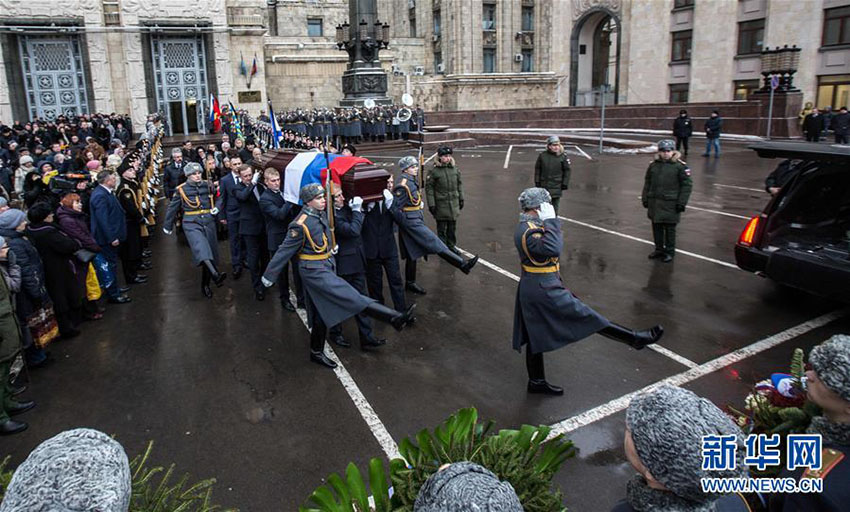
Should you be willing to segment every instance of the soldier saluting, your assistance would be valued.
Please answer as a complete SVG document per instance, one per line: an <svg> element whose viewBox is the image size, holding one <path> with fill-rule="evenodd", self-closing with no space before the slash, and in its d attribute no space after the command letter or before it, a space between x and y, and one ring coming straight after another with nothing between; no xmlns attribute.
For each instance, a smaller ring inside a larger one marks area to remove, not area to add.
<svg viewBox="0 0 850 512"><path fill-rule="evenodd" d="M264 286L269 287L273 285L287 262L297 256L299 260L298 269L301 275L307 306L308 323L311 328L311 361L330 368L338 366L324 352L327 327L336 325L357 314L362 314L390 324L397 330L401 331L412 315L413 305L404 312L395 311L361 294L347 282L337 275L334 257L336 249L331 242L334 238L327 219L325 191L321 185L314 183L301 187L300 198L304 205L301 214L289 225L286 237L275 253L265 271L262 280Z"/></svg>
<svg viewBox="0 0 850 512"><path fill-rule="evenodd" d="M429 254L435 254L463 272L467 275L478 260L478 255L466 260L453 252L425 225L423 212L424 204L416 180L419 170L419 164L413 156L405 156L399 160L398 165L402 172L400 179L394 188L389 207L400 229L400 244L402 251L402 256L406 261L405 275L407 289L423 295L426 291L416 283L416 260Z"/></svg>
<svg viewBox="0 0 850 512"><path fill-rule="evenodd" d="M220 288L227 275L217 270L218 248L215 217L218 211L214 206L213 195L213 186L210 182L202 180L201 175L202 169L199 163L191 162L184 165L184 173L187 180L176 188L167 210L163 231L168 235L172 234L178 212L182 211L183 217L182 226L191 250L194 264L200 266L202 270L201 291L208 298L212 298L212 291L209 285L211 280Z"/></svg>
<svg viewBox="0 0 850 512"><path fill-rule="evenodd" d="M515 243L521 262L522 272L517 291L514 321L513 348L519 352L526 344L526 363L529 379L527 389L529 393L563 395L563 388L548 383L545 379L543 353L557 349L597 333L638 349L658 341L663 334L663 326L657 325L647 330L635 331L615 324L586 305L565 288L560 275L559 258L563 248L563 235L548 191L541 188L528 188L518 198L522 211L515 233Z"/></svg>

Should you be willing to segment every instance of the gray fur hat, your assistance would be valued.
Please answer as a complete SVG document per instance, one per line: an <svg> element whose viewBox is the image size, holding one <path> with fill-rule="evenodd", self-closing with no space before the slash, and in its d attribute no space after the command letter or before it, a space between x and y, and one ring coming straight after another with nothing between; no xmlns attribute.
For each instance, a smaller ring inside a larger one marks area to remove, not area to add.
<svg viewBox="0 0 850 512"><path fill-rule="evenodd" d="M665 139L658 142L657 145L658 151L675 151L675 142L669 139Z"/></svg>
<svg viewBox="0 0 850 512"><path fill-rule="evenodd" d="M413 512L466 512L470 511L489 512L522 512L523 508L513 487L507 482L501 482L496 475L482 466L469 462L458 462L450 465L430 477L421 488L414 504Z"/></svg>
<svg viewBox="0 0 850 512"><path fill-rule="evenodd" d="M418 165L418 162L416 158L412 156L406 156L401 158L398 162L398 167L403 171L410 167Z"/></svg>
<svg viewBox="0 0 850 512"><path fill-rule="evenodd" d="M520 208L525 211L525 210L536 209L543 203L551 203L551 195L546 189L535 187L524 189L518 198L520 204Z"/></svg>
<svg viewBox="0 0 850 512"><path fill-rule="evenodd" d="M626 423L631 433L639 458L655 479L680 498L699 503L711 501L720 496L702 493L700 479L710 477L725 478L744 477L747 473L743 460L745 453L743 433L728 416L710 401L682 388L665 385L653 391L638 396L631 401L626 413ZM702 437L706 435L737 435L736 470L708 471L702 469Z"/></svg>
<svg viewBox="0 0 850 512"><path fill-rule="evenodd" d="M809 355L809 362L820 380L831 390L838 394L844 401L850 401L850 335L837 334L814 348Z"/></svg>
<svg viewBox="0 0 850 512"><path fill-rule="evenodd" d="M300 191L299 197L302 203L306 204L318 196L325 194L325 190L323 186L317 183L311 183L303 186Z"/></svg>
<svg viewBox="0 0 850 512"><path fill-rule="evenodd" d="M183 169L184 175L188 177L190 175L194 173L202 173L203 171L201 165L195 162L190 162L185 165Z"/></svg>
<svg viewBox="0 0 850 512"><path fill-rule="evenodd" d="M554 136L549 136L547 139L547 145L554 144L560 144L560 140L558 136L556 136L552 135Z"/></svg>

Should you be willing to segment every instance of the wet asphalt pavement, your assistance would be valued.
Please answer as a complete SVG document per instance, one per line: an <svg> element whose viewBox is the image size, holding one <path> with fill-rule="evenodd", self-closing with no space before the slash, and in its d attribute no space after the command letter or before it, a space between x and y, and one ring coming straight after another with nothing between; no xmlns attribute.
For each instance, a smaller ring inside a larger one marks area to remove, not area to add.
<svg viewBox="0 0 850 512"><path fill-rule="evenodd" d="M676 360L653 350L636 351L597 335L546 356L547 379L567 389L564 397L527 396L524 358L510 348L516 281L480 263L467 277L435 257L419 264L419 282L429 291L425 297L408 296L417 302L418 323L400 334L381 324L375 330L390 342L377 351L334 349L395 443L425 427L432 427L459 408L471 406L503 428L559 422L728 353L843 307L834 303L783 289L764 279L734 268L733 246L746 221L767 203L762 180L778 162L759 159L742 145L726 144L721 158L689 157L695 189L678 230L678 248L693 254L678 254L672 265L647 260L652 232L639 198L650 155L605 155L592 161L574 154L571 186L560 204L566 243L560 266L565 283L578 297L614 321L635 328L661 323L667 331L660 345L689 361ZM247 275L216 290L212 301L200 296L198 268L193 268L185 242L159 234L153 239L154 262L150 283L133 286L131 305L109 307L104 320L84 325L84 336L51 347L56 363L35 373L27 397L37 400L37 408L20 417L31 424L27 432L0 440L0 454L10 454L18 465L39 442L65 429L86 426L115 435L132 458L151 439L155 440L154 463L173 463L196 478L217 477L216 502L246 511L294 511L330 472L341 472L350 460L364 467L370 457L383 457L383 450L335 373L308 362L308 332L297 315L281 310L274 288L263 303L254 300ZM460 247L513 274L519 273L513 238L519 191L531 185L536 148L514 147L508 169L503 169L506 146L457 150L466 199L458 229ZM581 452L556 476L571 511L605 511L625 495L625 482L633 475L622 450L624 414L620 409L568 433ZM842 317L758 354L688 381L684 386L721 404L740 404L750 385L772 372L785 370L794 347L808 348L835 333L850 331L850 318ZM356 327L349 321L344 328L348 338L356 341ZM228 271L229 254L224 241L219 250ZM373 160L393 163L399 152Z"/></svg>

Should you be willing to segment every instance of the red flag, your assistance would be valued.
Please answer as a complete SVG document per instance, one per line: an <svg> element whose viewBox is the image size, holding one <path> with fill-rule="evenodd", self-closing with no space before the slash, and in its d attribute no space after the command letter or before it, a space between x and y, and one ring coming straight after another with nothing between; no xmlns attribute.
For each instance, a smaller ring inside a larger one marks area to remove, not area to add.
<svg viewBox="0 0 850 512"><path fill-rule="evenodd" d="M221 112L219 104L218 99L211 94L211 119L214 133L220 131L222 127L221 120Z"/></svg>
<svg viewBox="0 0 850 512"><path fill-rule="evenodd" d="M361 163L372 164L372 162L365 158L353 156L338 156L330 163L331 175L332 181L338 185L341 185L341 176L351 169L354 166ZM321 170L321 180L324 184L327 174L327 168Z"/></svg>
<svg viewBox="0 0 850 512"><path fill-rule="evenodd" d="M258 70L257 63L257 58L255 54L250 74L251 78L252 77L257 74Z"/></svg>

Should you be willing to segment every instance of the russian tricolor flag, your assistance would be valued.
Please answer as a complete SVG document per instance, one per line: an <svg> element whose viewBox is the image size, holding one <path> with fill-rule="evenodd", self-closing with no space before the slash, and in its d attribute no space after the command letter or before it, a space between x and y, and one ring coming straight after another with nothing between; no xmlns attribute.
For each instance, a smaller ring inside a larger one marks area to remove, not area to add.
<svg viewBox="0 0 850 512"><path fill-rule="evenodd" d="M283 191L285 200L297 204L302 204L299 197L301 188L310 183L318 183L324 185L325 169L329 166L326 162L324 153L315 151L297 154L287 166L285 170ZM332 173L332 180L338 184L340 183L340 176L359 163L373 163L367 159L359 157L352 157L333 154L327 155Z"/></svg>

